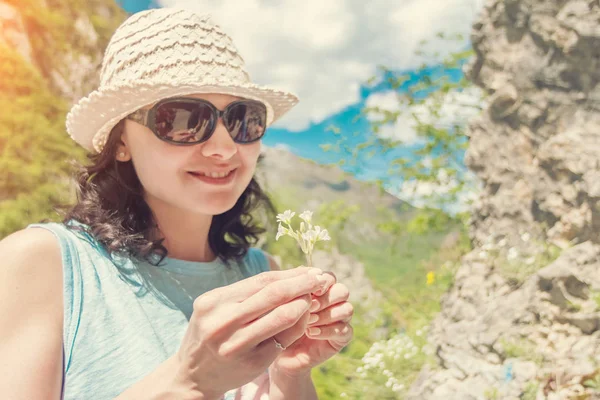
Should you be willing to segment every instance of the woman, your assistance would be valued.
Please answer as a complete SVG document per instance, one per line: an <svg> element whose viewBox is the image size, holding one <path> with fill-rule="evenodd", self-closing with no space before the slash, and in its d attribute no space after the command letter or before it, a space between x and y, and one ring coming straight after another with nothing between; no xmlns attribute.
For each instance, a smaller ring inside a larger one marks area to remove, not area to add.
<svg viewBox="0 0 600 400"><path fill-rule="evenodd" d="M281 272L272 257L252 245L263 230L254 225L249 213L261 205L273 208L253 177L265 129L298 102L295 95L251 84L243 62L228 36L207 17L185 10L164 8L139 12L129 17L114 33L103 58L100 87L73 107L67 117L67 130L75 141L90 151L91 164L78 176L79 202L66 214L62 223L36 223L0 241L0 254L4 262L0 284L0 391L5 399L69 399L232 399L236 398L313 399L317 397L310 375L311 369L337 354L352 339L352 306L347 302L349 290L330 273L303 267Z"/></svg>

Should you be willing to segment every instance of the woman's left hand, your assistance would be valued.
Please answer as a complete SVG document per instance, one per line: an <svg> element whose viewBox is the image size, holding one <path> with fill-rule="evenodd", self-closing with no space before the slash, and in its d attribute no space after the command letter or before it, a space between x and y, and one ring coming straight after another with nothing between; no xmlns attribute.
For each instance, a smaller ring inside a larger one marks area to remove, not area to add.
<svg viewBox="0 0 600 400"><path fill-rule="evenodd" d="M308 374L311 369L331 358L349 344L353 336L353 329L350 323L354 310L352 304L347 301L349 297L349 290L343 283L338 283L334 274L330 272L325 272L328 282L324 289L312 295L313 301L318 301L318 307L310 312L310 317L305 334L281 352L271 366L278 371L290 376L298 376Z"/></svg>

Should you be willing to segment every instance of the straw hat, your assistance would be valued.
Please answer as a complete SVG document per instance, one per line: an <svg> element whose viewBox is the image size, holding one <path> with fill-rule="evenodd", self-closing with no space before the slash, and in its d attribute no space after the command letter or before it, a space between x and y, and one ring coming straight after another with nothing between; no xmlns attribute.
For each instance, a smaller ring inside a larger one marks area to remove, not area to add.
<svg viewBox="0 0 600 400"><path fill-rule="evenodd" d="M68 114L66 120L67 131L74 141L92 152L100 152L105 144L111 129L122 119L135 110L164 98L197 93L221 93L261 101L267 106L267 127L292 108L299 101L295 94L253 84L245 68L245 63L229 37L211 19L211 15L200 15L189 10L174 8L159 8L139 12L132 15L117 28L106 49L101 67L99 87L74 105Z"/></svg>

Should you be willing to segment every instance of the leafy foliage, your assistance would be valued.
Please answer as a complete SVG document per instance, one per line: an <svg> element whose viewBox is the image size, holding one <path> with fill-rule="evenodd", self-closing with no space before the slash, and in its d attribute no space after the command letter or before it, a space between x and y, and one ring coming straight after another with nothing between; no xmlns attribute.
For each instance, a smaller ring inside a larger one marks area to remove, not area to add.
<svg viewBox="0 0 600 400"><path fill-rule="evenodd" d="M6 95L0 96L0 177L0 238L23 227L29 223L50 217L54 206L69 200L69 188L67 179L71 170L66 160L83 155L64 132L64 118L67 108L67 104L51 92L39 72L30 65L13 49L5 47L0 50L0 76L5 77L0 84L0 90Z"/></svg>
<svg viewBox="0 0 600 400"><path fill-rule="evenodd" d="M447 125L443 123L442 109L449 94L456 94L473 87L472 83L465 78L460 71L463 66L474 54L472 48L455 52L440 60L438 53L428 54L422 49L416 53L432 61L409 73L397 73L384 66L379 66L379 72L367 82L373 88L384 87L395 93L398 101L397 107L390 109L379 107L365 107L358 119L366 117L370 119L371 130L364 142L355 146L349 137L356 135L341 131L339 127L331 126L326 129L340 138L334 143L329 143L322 146L325 151L335 151L345 155L339 165L360 165L362 160L385 155L395 148L404 147L409 154L396 157L389 162L387 174L376 181L383 191L387 186L392 188L402 181L402 196L423 201L424 205L408 224L394 226L395 220L380 228L387 230L422 232L448 224L448 217L466 224L470 215L463 212L456 213L451 217L440 211L459 201L461 193L472 187L472 179L461 158L469 143L464 124ZM414 121L418 144L408 144L392 136L381 135L383 127L398 123L407 109ZM437 38L449 41L463 40L462 36L439 33ZM418 187L424 184L436 188L430 194L418 193ZM477 113L482 107L471 104L456 104L452 105L458 109L474 108ZM461 75L460 79L454 79L455 75ZM423 41L421 48L427 43Z"/></svg>
<svg viewBox="0 0 600 400"><path fill-rule="evenodd" d="M31 223L46 219L57 220L58 216L54 211L56 206L74 201L74 196L69 179L73 171L72 161L83 161L85 151L69 138L65 131L65 117L70 105L59 96L51 78L53 74L66 73L65 59L70 55L92 51L89 43L80 39L81 35L72 21L79 15L95 15L92 11L101 6L112 15L124 14L114 2L106 1L58 0L8 0L7 3L16 7L22 15L27 34L31 43L34 66L26 60L15 49L5 46L0 47L0 93L0 204L0 238ZM108 20L97 15L92 18L92 23L98 33L98 42L94 46L105 46L119 18Z"/></svg>

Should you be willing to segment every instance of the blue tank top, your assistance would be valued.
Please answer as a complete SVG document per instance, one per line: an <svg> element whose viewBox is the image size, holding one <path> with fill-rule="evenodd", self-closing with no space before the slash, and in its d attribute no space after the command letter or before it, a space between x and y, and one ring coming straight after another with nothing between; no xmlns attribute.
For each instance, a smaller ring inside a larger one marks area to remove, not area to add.
<svg viewBox="0 0 600 400"><path fill-rule="evenodd" d="M111 258L100 243L91 236L68 228L69 224L86 226L72 220L68 225L57 223L30 224L27 228L44 228L52 232L59 241L62 255L64 312L63 347L64 364L63 375L63 398L67 400L93 399L98 400L111 400L153 371L160 364L176 353L186 330L192 312L194 299L207 291L230 284L270 269L266 255L258 248L250 248L241 264L231 260L229 268L219 259L212 262L192 262L166 257L159 266L117 257ZM224 400L238 398L245 389L241 387L225 393Z"/></svg>

